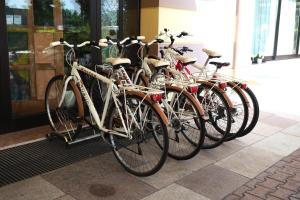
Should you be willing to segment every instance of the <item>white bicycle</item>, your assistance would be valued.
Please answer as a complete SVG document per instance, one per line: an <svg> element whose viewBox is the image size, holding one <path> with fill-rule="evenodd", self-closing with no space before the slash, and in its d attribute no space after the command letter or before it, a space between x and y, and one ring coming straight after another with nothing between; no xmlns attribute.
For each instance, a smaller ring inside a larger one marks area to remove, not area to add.
<svg viewBox="0 0 300 200"><path fill-rule="evenodd" d="M76 56L79 48L86 46L92 46L97 48L106 47L106 43L100 41L99 43L87 41L77 45L70 44L62 39L60 41L51 43L50 48L58 46L66 46L71 49L66 53L66 61L71 68L70 75L59 75L52 78L48 84L45 96L45 105L51 127L54 131L54 135L60 136L67 142L71 144L77 141L96 137L100 135L104 140L108 140L117 159L127 171L138 176L146 176L151 175L158 171L163 165L167 156L169 143L167 133L167 128L168 120L158 103L165 93L159 90L131 85L116 85L115 81L105 77L79 64ZM106 84L108 89L106 94L102 113L98 113L92 100L85 86L82 81L79 71L80 71ZM112 67L118 67L127 63L128 59L119 59L111 60ZM88 125L95 130L93 134L83 137L81 136L87 133L82 129ZM152 131L148 131L150 125Z"/></svg>

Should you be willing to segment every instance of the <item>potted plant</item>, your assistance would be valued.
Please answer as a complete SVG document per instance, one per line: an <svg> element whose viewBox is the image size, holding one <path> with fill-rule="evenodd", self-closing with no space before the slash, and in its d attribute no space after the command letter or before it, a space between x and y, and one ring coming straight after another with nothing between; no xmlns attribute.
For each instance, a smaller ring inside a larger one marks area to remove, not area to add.
<svg viewBox="0 0 300 200"><path fill-rule="evenodd" d="M261 64L262 63L264 58L263 54L258 53L256 56L252 56L251 58L252 62L252 64Z"/></svg>

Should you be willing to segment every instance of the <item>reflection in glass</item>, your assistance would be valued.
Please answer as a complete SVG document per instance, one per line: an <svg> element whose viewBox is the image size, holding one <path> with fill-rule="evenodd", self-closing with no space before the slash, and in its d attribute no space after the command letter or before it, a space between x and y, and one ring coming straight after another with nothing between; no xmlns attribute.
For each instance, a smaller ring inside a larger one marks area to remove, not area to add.
<svg viewBox="0 0 300 200"><path fill-rule="evenodd" d="M117 37L119 28L118 23L118 19L119 1L117 0L102 0L101 3L101 13L102 37L110 36L111 38L116 39Z"/></svg>
<svg viewBox="0 0 300 200"><path fill-rule="evenodd" d="M53 9L54 7L53 0L33 0L34 16L34 24L38 26L54 26Z"/></svg>

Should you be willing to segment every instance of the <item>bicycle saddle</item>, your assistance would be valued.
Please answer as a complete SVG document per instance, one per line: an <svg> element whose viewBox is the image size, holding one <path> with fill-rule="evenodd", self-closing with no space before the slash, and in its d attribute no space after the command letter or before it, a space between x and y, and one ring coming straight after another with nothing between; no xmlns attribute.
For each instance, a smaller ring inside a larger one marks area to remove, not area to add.
<svg viewBox="0 0 300 200"><path fill-rule="evenodd" d="M167 61L162 60L151 58L150 57L147 61L149 65L150 64L156 68L163 67L167 67L171 64Z"/></svg>
<svg viewBox="0 0 300 200"><path fill-rule="evenodd" d="M204 49L201 50L206 53L209 57L210 58L219 58L222 56L218 53L210 50L204 48Z"/></svg>
<svg viewBox="0 0 300 200"><path fill-rule="evenodd" d="M219 69L223 67L223 66L226 67L224 66L228 66L231 64L227 62L221 63L223 62L210 62L210 64L214 65Z"/></svg>
<svg viewBox="0 0 300 200"><path fill-rule="evenodd" d="M111 64L112 66L127 65L131 64L131 63L130 59L126 58L108 58L107 57L106 62Z"/></svg>
<svg viewBox="0 0 300 200"><path fill-rule="evenodd" d="M185 65L192 64L196 62L198 60L194 57L184 56L178 55L177 54L176 59L182 62L184 66Z"/></svg>

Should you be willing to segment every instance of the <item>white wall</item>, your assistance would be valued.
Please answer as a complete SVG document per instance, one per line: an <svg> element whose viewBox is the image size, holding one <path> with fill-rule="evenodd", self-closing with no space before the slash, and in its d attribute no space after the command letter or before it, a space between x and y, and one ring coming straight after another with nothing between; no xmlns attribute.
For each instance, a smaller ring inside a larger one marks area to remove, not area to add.
<svg viewBox="0 0 300 200"><path fill-rule="evenodd" d="M163 30L163 28L169 28L171 31L176 32L186 31L192 34L194 37L182 40L182 43L188 43L197 44L199 46L211 49L220 52L223 56L222 60L232 62L235 33L235 24L236 0L171 0L160 0L159 17L159 30Z"/></svg>

